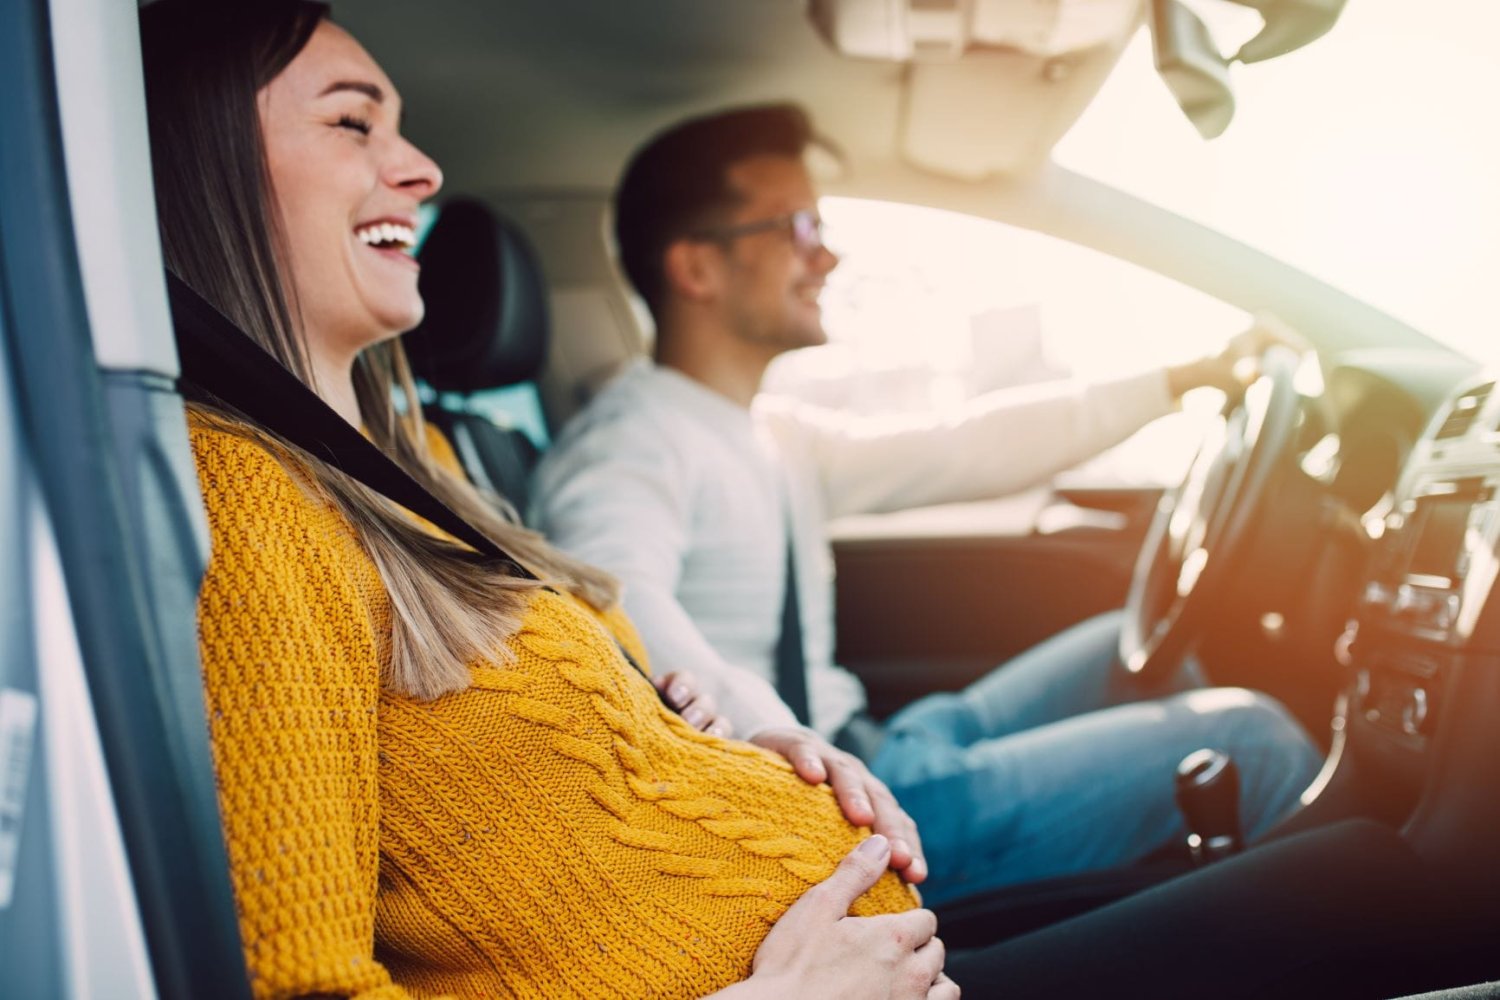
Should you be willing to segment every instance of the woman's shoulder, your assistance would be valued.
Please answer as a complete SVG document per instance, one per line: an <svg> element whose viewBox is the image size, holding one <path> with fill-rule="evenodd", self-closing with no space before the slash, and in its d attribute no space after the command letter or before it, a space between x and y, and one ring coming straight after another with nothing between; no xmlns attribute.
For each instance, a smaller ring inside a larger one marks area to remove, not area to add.
<svg viewBox="0 0 1500 1000"><path fill-rule="evenodd" d="M281 467L281 460L247 427L240 427L218 419L190 411L188 415L189 439L198 467L253 467L258 471L271 472L273 467Z"/></svg>
<svg viewBox="0 0 1500 1000"><path fill-rule="evenodd" d="M311 529L345 533L349 528L329 502L319 497L310 472L302 473L294 456L275 452L272 444L258 440L250 430L224 425L196 414L189 417L189 437L198 475L200 490L217 548L232 538L251 540L258 547L275 545L278 539L306 545Z"/></svg>
<svg viewBox="0 0 1500 1000"><path fill-rule="evenodd" d="M205 501L211 504L224 494L249 496L263 494L269 496L285 493L305 494L306 485L289 467L289 457L273 453L270 445L259 440L249 430L221 424L198 415L190 414L188 425L190 443Z"/></svg>
<svg viewBox="0 0 1500 1000"><path fill-rule="evenodd" d="M331 616L340 619L368 609L370 598L380 590L379 578L351 527L330 500L319 497L310 473L300 474L295 456L277 454L272 443L259 441L252 431L191 415L189 433L210 533L210 560L200 599L202 623L222 616L240 623L241 616L269 613L283 622Z"/></svg>

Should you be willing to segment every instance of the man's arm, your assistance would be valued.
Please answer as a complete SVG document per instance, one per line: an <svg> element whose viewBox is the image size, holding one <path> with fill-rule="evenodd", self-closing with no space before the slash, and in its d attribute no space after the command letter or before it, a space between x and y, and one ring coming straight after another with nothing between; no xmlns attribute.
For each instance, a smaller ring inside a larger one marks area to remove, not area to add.
<svg viewBox="0 0 1500 1000"><path fill-rule="evenodd" d="M777 436L809 451L807 459L818 470L829 516L897 510L923 505L1001 496L1032 487L1121 441L1172 407L1165 372L1158 370L1124 379L1090 384L1066 382L1001 390L974 399L954 419L852 420L839 414L805 407L766 411L773 427L783 430Z"/></svg>
<svg viewBox="0 0 1500 1000"><path fill-rule="evenodd" d="M1273 344L1306 351L1306 342L1292 329L1270 314L1260 314L1216 355L1123 378L1092 383L1061 382L999 390L974 399L953 420L853 421L831 412L805 408L767 414L786 440L809 451L807 458L820 470L829 516L897 510L923 505L1000 496L1033 487L1124 440L1149 422L1169 412L1178 396L1203 385L1230 391L1254 376L1254 361Z"/></svg>

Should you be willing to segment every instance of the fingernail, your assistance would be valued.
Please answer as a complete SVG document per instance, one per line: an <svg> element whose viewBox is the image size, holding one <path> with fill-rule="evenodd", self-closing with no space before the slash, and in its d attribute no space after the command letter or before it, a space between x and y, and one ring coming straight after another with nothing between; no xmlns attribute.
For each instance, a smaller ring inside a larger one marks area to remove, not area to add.
<svg viewBox="0 0 1500 1000"><path fill-rule="evenodd" d="M857 808L866 810L870 810L870 803L868 799L861 795L854 795L851 800L852 804Z"/></svg>
<svg viewBox="0 0 1500 1000"><path fill-rule="evenodd" d="M687 699L688 693L686 687L681 684L675 683L669 687L668 696L674 703L681 703Z"/></svg>
<svg viewBox="0 0 1500 1000"><path fill-rule="evenodd" d="M701 727L707 720L705 713L702 710L695 707L690 707L682 713L682 718L694 727Z"/></svg>
<svg viewBox="0 0 1500 1000"><path fill-rule="evenodd" d="M871 857L882 857L889 852L889 843L883 835L873 834L858 846L857 852Z"/></svg>

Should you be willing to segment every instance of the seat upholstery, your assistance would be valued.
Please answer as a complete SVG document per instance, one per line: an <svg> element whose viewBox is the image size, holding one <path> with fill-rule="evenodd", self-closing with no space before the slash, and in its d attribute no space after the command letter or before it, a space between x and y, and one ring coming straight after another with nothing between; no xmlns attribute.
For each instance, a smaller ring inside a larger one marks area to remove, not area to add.
<svg viewBox="0 0 1500 1000"><path fill-rule="evenodd" d="M426 417L448 437L472 482L505 498L523 514L529 501L528 480L540 454L536 444L519 428L501 427L468 406L473 393L534 381L545 362L550 332L545 280L533 249L517 227L475 200L459 199L447 201L418 255L422 265L420 289L427 307L424 322L406 335L405 345L416 375L438 393L438 401L425 408Z"/></svg>

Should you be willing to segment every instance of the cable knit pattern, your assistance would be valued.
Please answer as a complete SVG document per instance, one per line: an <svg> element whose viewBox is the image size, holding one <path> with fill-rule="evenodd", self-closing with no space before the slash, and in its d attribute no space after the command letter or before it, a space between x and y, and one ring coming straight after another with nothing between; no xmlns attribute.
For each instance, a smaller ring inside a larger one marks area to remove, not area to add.
<svg viewBox="0 0 1500 1000"><path fill-rule="evenodd" d="M427 703L379 690L391 612L378 575L346 522L303 489L266 450L232 434L194 426L192 436L212 534L213 555L199 600L201 648L221 806L247 959L258 998L322 993L362 997L698 997L744 978L767 927L864 835L844 821L828 788L807 786L774 754L697 732L661 706L653 687L623 659L615 642L639 649L634 632L617 613L601 616L569 596L540 590L511 645L513 665L475 664L470 689ZM889 873L852 910L864 914L908 909L914 895Z"/></svg>

